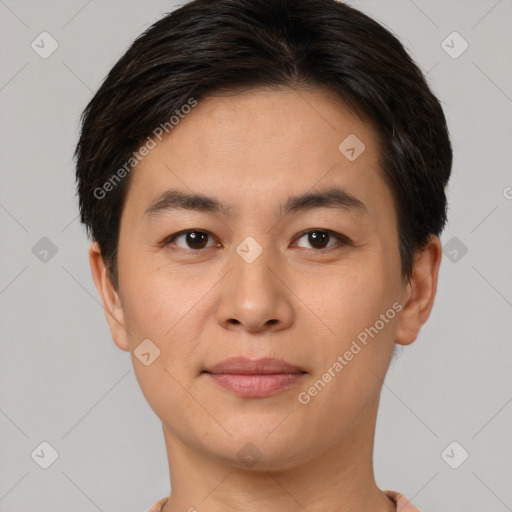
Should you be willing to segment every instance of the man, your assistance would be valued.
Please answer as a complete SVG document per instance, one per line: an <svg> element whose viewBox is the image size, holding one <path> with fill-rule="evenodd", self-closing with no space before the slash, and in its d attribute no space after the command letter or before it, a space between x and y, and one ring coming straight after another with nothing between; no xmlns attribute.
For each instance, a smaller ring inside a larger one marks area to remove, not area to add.
<svg viewBox="0 0 512 512"><path fill-rule="evenodd" d="M142 34L116 64L85 111L76 156L81 218L93 240L89 254L93 278L101 297L114 343L131 354L136 376L146 399L162 422L173 493L155 504L152 511L207 510L211 512L249 510L284 511L417 511L401 493L377 488L373 472L373 444L381 387L396 345L413 343L433 306L442 251L439 236L446 221L446 186L452 165L452 152L443 111L419 70L395 37L365 14L334 0L195 0L167 15Z"/></svg>

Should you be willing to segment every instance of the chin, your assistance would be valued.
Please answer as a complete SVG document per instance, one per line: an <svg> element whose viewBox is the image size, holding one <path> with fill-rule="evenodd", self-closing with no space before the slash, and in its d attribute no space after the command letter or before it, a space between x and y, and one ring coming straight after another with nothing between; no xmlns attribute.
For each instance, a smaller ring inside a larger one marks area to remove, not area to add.
<svg viewBox="0 0 512 512"><path fill-rule="evenodd" d="M210 452L212 456L224 461L225 463L241 469L256 471L268 471L285 470L298 464L304 459L304 447L299 444L305 440L299 432L295 438L288 436L284 438L283 434L290 434L289 429L283 428L280 435L267 426L264 430L255 427L229 431L233 434L233 438L225 435L218 439L210 437L208 446L203 443L203 448ZM282 417L273 426L279 425Z"/></svg>

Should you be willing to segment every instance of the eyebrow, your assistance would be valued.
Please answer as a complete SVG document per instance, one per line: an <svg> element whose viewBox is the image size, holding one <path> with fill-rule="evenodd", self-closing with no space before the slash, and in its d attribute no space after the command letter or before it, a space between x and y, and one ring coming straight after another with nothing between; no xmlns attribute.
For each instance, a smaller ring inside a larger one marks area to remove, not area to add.
<svg viewBox="0 0 512 512"><path fill-rule="evenodd" d="M368 213L366 206L361 200L340 187L334 186L317 192L310 192L290 197L279 207L279 211L282 216L292 213L298 213L316 208L336 208L357 213ZM186 193L176 189L169 189L160 194L156 199L144 212L144 218L156 217L168 212L176 210L191 210L212 213L216 213L231 216L233 210L231 206L222 203L217 198L195 193Z"/></svg>

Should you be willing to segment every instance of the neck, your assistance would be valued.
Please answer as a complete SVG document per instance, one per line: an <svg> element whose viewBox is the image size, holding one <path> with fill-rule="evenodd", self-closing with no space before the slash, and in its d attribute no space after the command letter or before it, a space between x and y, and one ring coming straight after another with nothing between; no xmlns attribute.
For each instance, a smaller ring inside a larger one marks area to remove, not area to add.
<svg viewBox="0 0 512 512"><path fill-rule="evenodd" d="M249 469L241 469L238 461L220 460L197 448L183 443L167 428L163 427L168 456L172 492L170 498L163 508L162 512L188 511L193 512L231 512L264 510L268 512L296 511L321 512L358 512L362 511L383 512L396 512L396 504L376 486L373 470L373 446L378 405L378 400L369 406L361 420L345 437L340 436L339 442L325 451L314 455L303 454L302 461L285 467L282 455L258 470L258 464Z"/></svg>

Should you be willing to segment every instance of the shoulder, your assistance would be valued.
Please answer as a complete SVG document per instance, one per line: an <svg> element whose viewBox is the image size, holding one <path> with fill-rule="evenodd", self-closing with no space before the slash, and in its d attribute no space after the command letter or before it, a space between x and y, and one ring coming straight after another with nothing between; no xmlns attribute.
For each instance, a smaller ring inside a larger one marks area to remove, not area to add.
<svg viewBox="0 0 512 512"><path fill-rule="evenodd" d="M383 492L394 501L397 505L397 511L402 512L423 512L417 508L408 500L406 496L396 491L390 490L384 490Z"/></svg>
<svg viewBox="0 0 512 512"><path fill-rule="evenodd" d="M161 512L161 510L164 505L168 500L170 498L166 497L158 501L150 508L145 511L146 512Z"/></svg>

